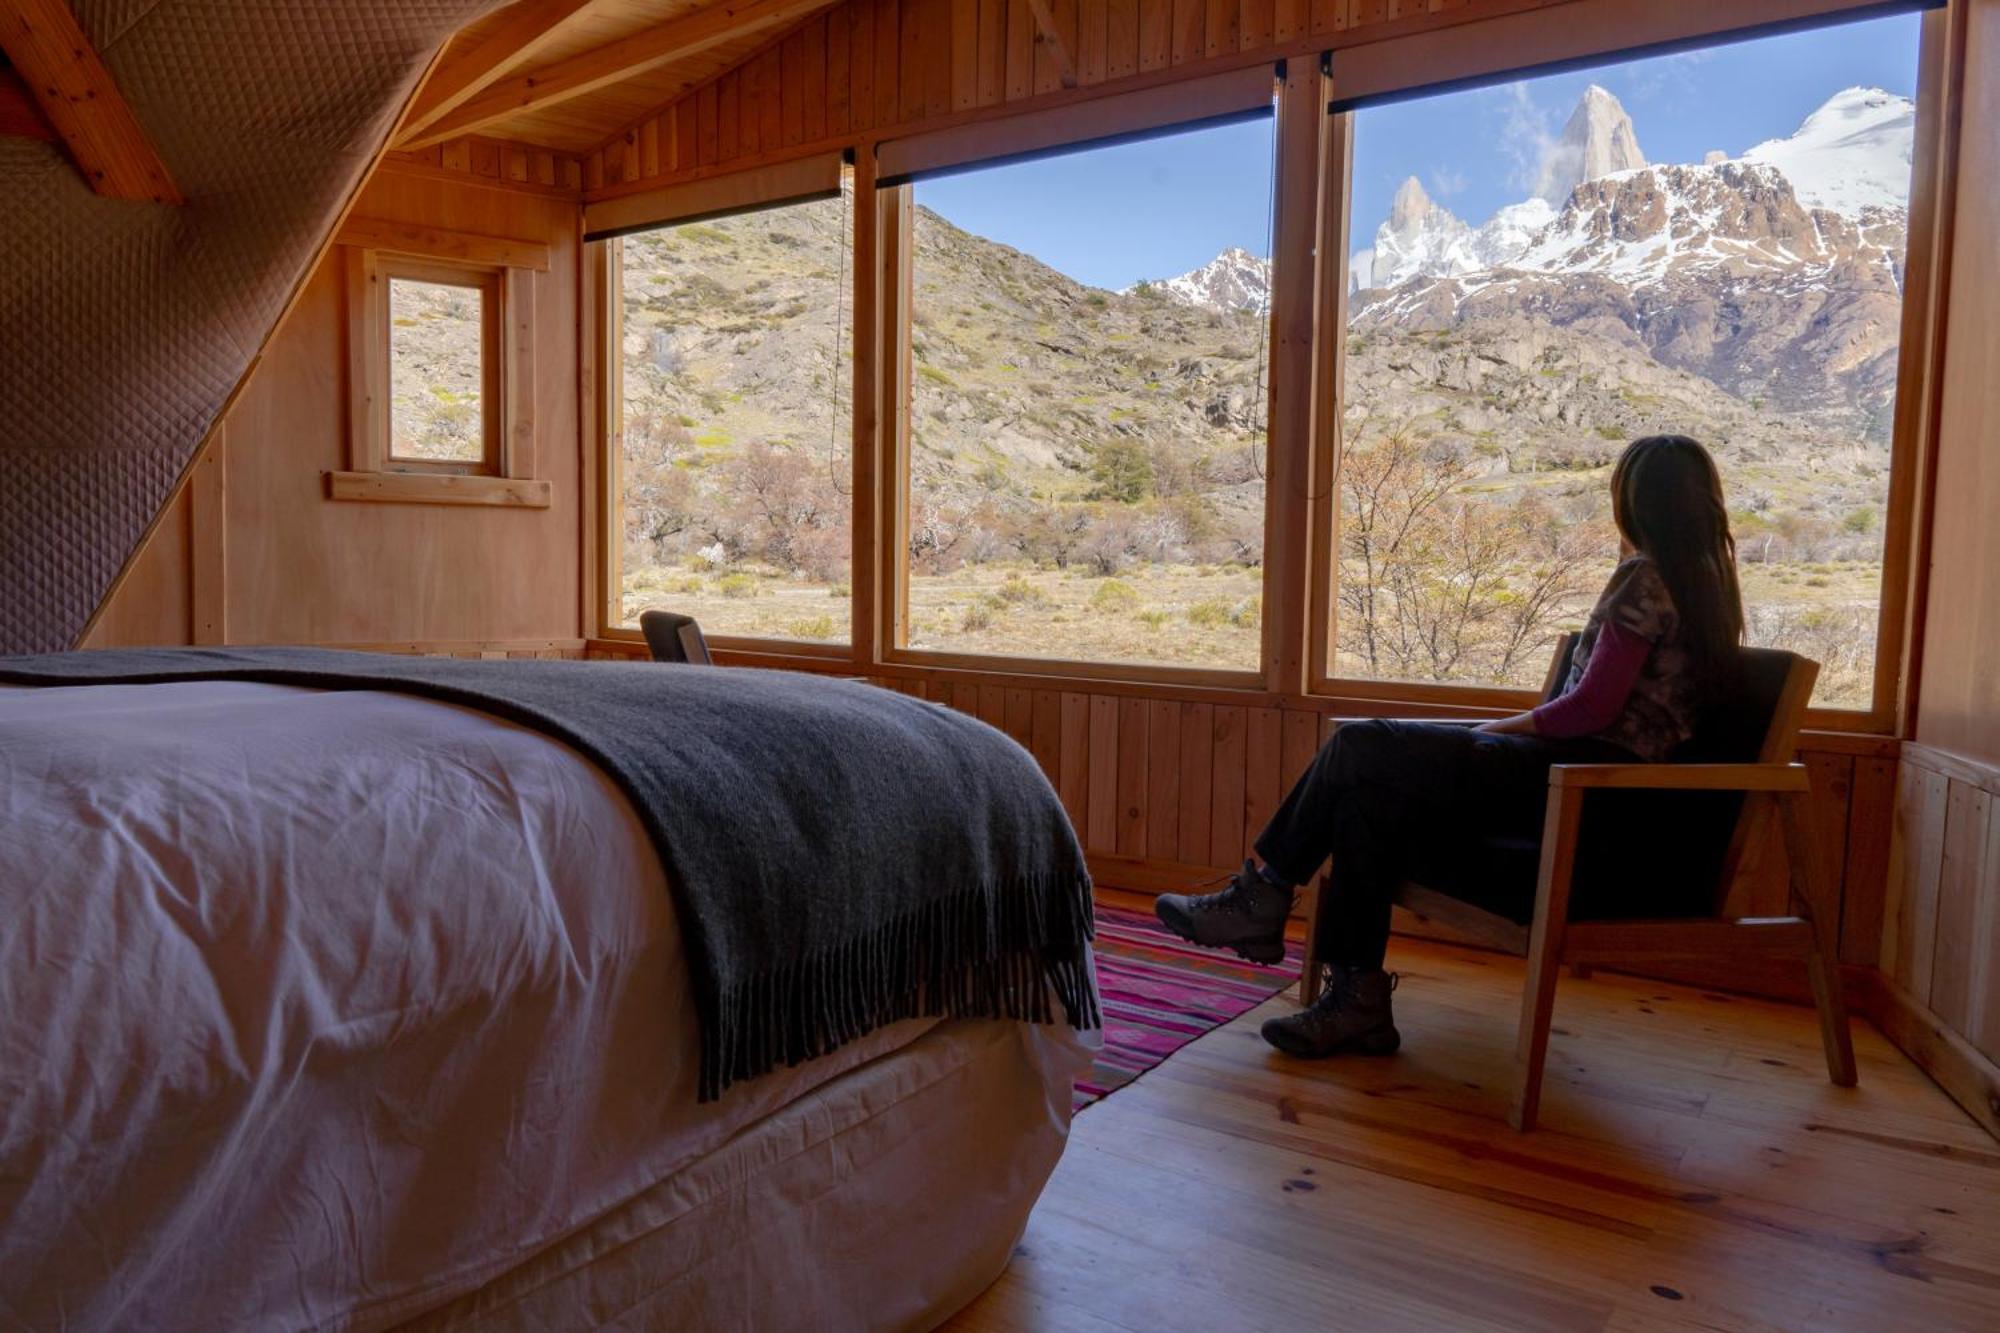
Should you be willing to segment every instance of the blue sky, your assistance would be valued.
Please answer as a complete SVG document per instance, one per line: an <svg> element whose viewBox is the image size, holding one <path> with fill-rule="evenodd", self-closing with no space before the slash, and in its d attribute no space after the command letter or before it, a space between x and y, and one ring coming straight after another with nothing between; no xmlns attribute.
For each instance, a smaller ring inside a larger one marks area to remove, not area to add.
<svg viewBox="0 0 2000 1333"><path fill-rule="evenodd" d="M1558 133L1584 88L1595 81L1616 94L1632 117L1642 149L1651 161L1698 162L1712 148L1736 155L1761 140L1787 135L1832 93L1859 84L1914 96L1919 20L1902 15L1364 109L1357 115L1352 217L1354 248L1367 246L1400 181L1415 174L1442 204L1476 225L1500 207L1530 195L1541 145ZM1086 283L1112 288L1187 271L1234 244L1261 254L1267 249L1273 123L1266 119L918 183L915 199L965 228L1029 252Z"/></svg>

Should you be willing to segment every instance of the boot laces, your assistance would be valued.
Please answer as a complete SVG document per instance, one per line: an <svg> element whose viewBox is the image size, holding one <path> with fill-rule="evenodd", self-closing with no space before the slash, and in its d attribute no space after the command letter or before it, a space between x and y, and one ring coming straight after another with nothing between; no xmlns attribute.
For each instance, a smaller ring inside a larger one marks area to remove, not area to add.
<svg viewBox="0 0 2000 1333"><path fill-rule="evenodd" d="M1321 990L1306 1013L1321 1016L1333 1014L1349 1007L1355 1001L1361 971L1357 969L1342 969L1333 964L1321 963L1320 968ZM1400 982L1400 973L1388 972L1388 993L1393 994Z"/></svg>
<svg viewBox="0 0 2000 1333"><path fill-rule="evenodd" d="M1227 884L1222 889L1188 898L1188 908L1193 911L1247 916L1253 914L1255 907L1253 892L1255 871L1247 869L1242 872L1222 875L1203 882L1198 887L1220 884Z"/></svg>

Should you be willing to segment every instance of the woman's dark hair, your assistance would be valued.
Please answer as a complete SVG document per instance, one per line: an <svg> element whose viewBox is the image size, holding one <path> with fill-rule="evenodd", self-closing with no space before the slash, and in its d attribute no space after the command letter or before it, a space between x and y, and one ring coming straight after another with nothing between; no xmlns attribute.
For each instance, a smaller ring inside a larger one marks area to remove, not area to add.
<svg viewBox="0 0 2000 1333"><path fill-rule="evenodd" d="M1744 622L1735 551L1718 470L1709 452L1696 440L1682 435L1654 435L1633 441L1618 458L1611 481L1614 520L1629 544L1654 561L1678 612L1680 640L1689 654L1696 679L1711 697L1733 685Z"/></svg>

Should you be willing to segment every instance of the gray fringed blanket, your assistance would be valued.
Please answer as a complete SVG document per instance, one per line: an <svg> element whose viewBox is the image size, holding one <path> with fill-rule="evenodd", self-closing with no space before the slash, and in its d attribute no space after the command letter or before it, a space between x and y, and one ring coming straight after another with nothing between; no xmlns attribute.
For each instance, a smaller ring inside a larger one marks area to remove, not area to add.
<svg viewBox="0 0 2000 1333"><path fill-rule="evenodd" d="M1086 943L1094 931L1089 880L1074 832L1047 781L1021 747L982 723L932 704L867 685L796 673L643 663L415 658L309 649L217 648L98 651L0 660L0 683L44 686L233 679L331 689L386 689L468 706L562 739L601 766L629 796L660 854L674 891L696 985L704 1101L736 1081L817 1056L889 1022L918 1015L983 1016L1050 1022L1052 993L1074 1026L1097 1025Z"/></svg>

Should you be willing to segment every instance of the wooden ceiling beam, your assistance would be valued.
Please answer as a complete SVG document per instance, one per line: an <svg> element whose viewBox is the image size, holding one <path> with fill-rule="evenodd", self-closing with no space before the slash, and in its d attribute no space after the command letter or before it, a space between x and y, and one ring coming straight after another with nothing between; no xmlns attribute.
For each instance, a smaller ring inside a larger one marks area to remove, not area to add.
<svg viewBox="0 0 2000 1333"><path fill-rule="evenodd" d="M461 50L455 40L426 84L405 120L405 135L420 132L541 51L572 18L595 5L600 0L519 0L500 13L498 24L486 35Z"/></svg>
<svg viewBox="0 0 2000 1333"><path fill-rule="evenodd" d="M402 149L420 148L481 130L516 115L542 110L696 54L716 45L800 20L829 6L832 0L723 0L698 11L578 55L504 79L417 132L405 134L396 145Z"/></svg>
<svg viewBox="0 0 2000 1333"><path fill-rule="evenodd" d="M64 0L0 0L0 46L94 192L108 197L176 204L185 202L161 159Z"/></svg>
<svg viewBox="0 0 2000 1333"><path fill-rule="evenodd" d="M21 137L53 142L58 140L56 132L43 115L37 102L11 66L0 63L0 136Z"/></svg>

